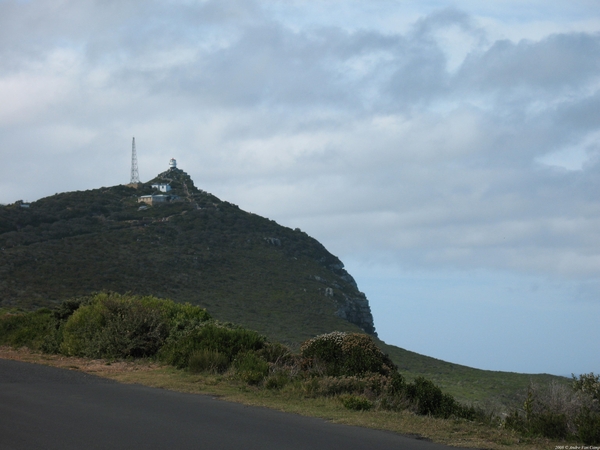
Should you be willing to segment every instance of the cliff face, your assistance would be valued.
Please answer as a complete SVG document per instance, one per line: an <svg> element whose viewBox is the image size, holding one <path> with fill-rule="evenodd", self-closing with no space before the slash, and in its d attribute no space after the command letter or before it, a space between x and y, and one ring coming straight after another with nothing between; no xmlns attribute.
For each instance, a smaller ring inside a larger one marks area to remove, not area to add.
<svg viewBox="0 0 600 450"><path fill-rule="evenodd" d="M356 325L365 332L372 335L377 336L371 311L366 295L358 290L358 287L354 279L344 268L343 263L339 262L328 267L333 273L337 279L336 281L328 281L317 276L316 280L326 285L324 292L326 296L332 298L336 308L335 315L340 318ZM340 292L340 281L347 284L351 289L347 289L346 292Z"/></svg>
<svg viewBox="0 0 600 450"><path fill-rule="evenodd" d="M67 298L101 290L150 294L201 305L218 319L242 324L289 343L294 344L317 334L334 330L375 332L368 301L339 259L327 251L323 245L300 230L283 227L268 219L242 211L238 207L196 188L189 175L179 169L171 169L136 188L122 186L59 194L36 201L25 209L16 204L0 207L0 306L19 305L25 307L51 306ZM149 206L138 203L138 196L160 193L151 187L152 183L170 183L172 200L159 205Z"/></svg>
<svg viewBox="0 0 600 450"><path fill-rule="evenodd" d="M337 316L356 325L367 333L376 336L377 334L375 330L373 319L368 301L364 293L360 292L356 297L344 296L343 300L338 303L339 307L336 313Z"/></svg>

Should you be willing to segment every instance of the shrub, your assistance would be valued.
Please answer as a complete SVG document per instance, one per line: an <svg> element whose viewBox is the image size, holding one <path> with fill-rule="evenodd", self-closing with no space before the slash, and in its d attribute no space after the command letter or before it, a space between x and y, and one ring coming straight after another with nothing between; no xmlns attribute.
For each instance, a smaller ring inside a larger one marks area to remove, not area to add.
<svg viewBox="0 0 600 450"><path fill-rule="evenodd" d="M282 388L286 385L291 381L290 375L288 373L281 371L277 371L269 376L265 381L265 388L273 390Z"/></svg>
<svg viewBox="0 0 600 450"><path fill-rule="evenodd" d="M258 384L267 376L269 368L268 363L254 352L247 352L245 353L239 353L234 360L233 365L235 367L237 376L244 381L250 384Z"/></svg>
<svg viewBox="0 0 600 450"><path fill-rule="evenodd" d="M60 353L60 348L62 343L63 337L63 328L60 323L53 319L53 324L49 328L46 335L44 337L39 349L41 352L51 354L56 354Z"/></svg>
<svg viewBox="0 0 600 450"><path fill-rule="evenodd" d="M417 377L414 381L406 386L406 396L413 404L418 414L425 415L432 415L438 417L448 418L457 411L458 405L452 396L443 393L440 388L431 381L422 377Z"/></svg>
<svg viewBox="0 0 600 450"><path fill-rule="evenodd" d="M266 342L266 338L253 331L241 328L232 328L213 322L209 322L190 330L184 334L170 338L160 351L158 355L160 359L178 368L184 368L188 367L190 356L195 352L205 349L218 352L226 357L230 362L240 352L254 351L262 349Z"/></svg>
<svg viewBox="0 0 600 450"><path fill-rule="evenodd" d="M0 317L0 344L9 345L15 347L25 346L37 350L42 347L47 335L54 329L54 319L51 310L43 308L33 312L6 313Z"/></svg>
<svg viewBox="0 0 600 450"><path fill-rule="evenodd" d="M345 376L362 375L368 373L379 373L383 375L389 375L396 369L390 358L381 351L370 337L364 334L352 333L334 332L318 336L303 343L300 349L301 356L305 358L308 366L317 372L321 371L327 376Z"/></svg>
<svg viewBox="0 0 600 450"><path fill-rule="evenodd" d="M578 438L587 444L595 444L600 443L600 415L598 411L598 402L593 397L593 392L581 388L583 384L579 379L573 384L574 390L554 382L545 387L541 387L533 384L528 389L522 412L515 410L505 419L505 426L516 430L526 435L537 435L557 439Z"/></svg>
<svg viewBox="0 0 600 450"><path fill-rule="evenodd" d="M69 299L62 302L55 310L53 314L59 325L62 322L66 322L71 315L82 305L90 302L93 297L85 297L83 298Z"/></svg>
<svg viewBox="0 0 600 450"><path fill-rule="evenodd" d="M367 386L367 382L365 380L355 376L348 376L334 377L327 376L323 377L315 377L305 381L304 380L303 387L304 394L309 397L332 396L348 393L363 393Z"/></svg>
<svg viewBox="0 0 600 450"><path fill-rule="evenodd" d="M587 408L583 408L575 420L577 426L579 439L585 444L588 445L600 444L600 414L596 411L594 411L588 407Z"/></svg>
<svg viewBox="0 0 600 450"><path fill-rule="evenodd" d="M166 300L162 300L152 297L140 297L110 293L95 294L85 302L70 315L62 330L61 352L70 355L93 357L141 357L154 355L165 342L171 330L178 326L178 319L202 321L208 314L200 308L189 305L182 305Z"/></svg>
<svg viewBox="0 0 600 450"><path fill-rule="evenodd" d="M62 352L69 355L96 357L127 357L150 356L156 353L166 340L168 336L180 334L199 326L211 318L205 309L187 303L183 304L150 296L142 297L102 292L93 295L64 301L54 312L56 332L48 334L42 349L48 352Z"/></svg>
<svg viewBox="0 0 600 450"><path fill-rule="evenodd" d="M365 398L360 397L356 396L349 395L340 397L340 399L344 407L348 409L358 411L365 410L370 410L374 406L372 402Z"/></svg>
<svg viewBox="0 0 600 450"><path fill-rule="evenodd" d="M394 411L402 411L410 408L410 402L405 396L399 395L388 395L386 396L382 396L377 399L378 407L383 410Z"/></svg>
<svg viewBox="0 0 600 450"><path fill-rule="evenodd" d="M191 354L188 365L190 371L194 373L204 372L221 373L226 371L230 364L229 358L227 356L215 351L207 349L202 349Z"/></svg>
<svg viewBox="0 0 600 450"><path fill-rule="evenodd" d="M167 323L160 310L149 308L142 304L126 300L108 298L102 302L95 305L83 307L74 313L65 326L63 337L63 349L69 354L96 357L137 357L150 356L156 353L166 338L168 333Z"/></svg>
<svg viewBox="0 0 600 450"><path fill-rule="evenodd" d="M397 396L394 378L377 374L371 374L365 377L355 376L347 376L333 377L329 376L321 377L313 377L307 380L302 383L304 394L309 397L330 396L334 396L342 394L360 394L371 398L380 397L393 397Z"/></svg>
<svg viewBox="0 0 600 450"><path fill-rule="evenodd" d="M453 415L456 417L485 424L500 426L501 422L494 412L483 408L470 405L463 405L456 402L454 408Z"/></svg>
<svg viewBox="0 0 600 450"><path fill-rule="evenodd" d="M600 375L595 375L593 372L588 374L582 374L578 378L572 374L573 381L572 384L573 389L589 395L596 400L600 400Z"/></svg>
<svg viewBox="0 0 600 450"><path fill-rule="evenodd" d="M296 360L290 348L280 343L276 342L264 342L263 347L259 350L257 352L260 356L268 362L281 366L291 364L295 364Z"/></svg>
<svg viewBox="0 0 600 450"><path fill-rule="evenodd" d="M158 305L165 315L169 325L169 336L176 337L184 335L191 330L201 327L202 325L211 320L211 317L205 309L187 303L183 304L170 301L166 301Z"/></svg>
<svg viewBox="0 0 600 450"><path fill-rule="evenodd" d="M546 411L535 415L530 418L527 425L527 430L529 433L555 439L566 439L569 435L569 424L568 417L564 414L557 413L550 411Z"/></svg>
<svg viewBox="0 0 600 450"><path fill-rule="evenodd" d="M507 415L504 421L504 426L505 428L514 430L521 433L526 433L527 429L527 423L525 419L517 410L513 410L512 412Z"/></svg>

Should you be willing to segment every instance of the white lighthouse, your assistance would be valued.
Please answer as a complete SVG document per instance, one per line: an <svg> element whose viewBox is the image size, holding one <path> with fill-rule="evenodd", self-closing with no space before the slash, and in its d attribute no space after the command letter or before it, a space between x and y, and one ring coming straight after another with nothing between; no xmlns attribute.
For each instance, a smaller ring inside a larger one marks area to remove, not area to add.
<svg viewBox="0 0 600 450"><path fill-rule="evenodd" d="M171 158L169 164L169 168L171 169L175 169L177 166L176 160L173 158Z"/></svg>

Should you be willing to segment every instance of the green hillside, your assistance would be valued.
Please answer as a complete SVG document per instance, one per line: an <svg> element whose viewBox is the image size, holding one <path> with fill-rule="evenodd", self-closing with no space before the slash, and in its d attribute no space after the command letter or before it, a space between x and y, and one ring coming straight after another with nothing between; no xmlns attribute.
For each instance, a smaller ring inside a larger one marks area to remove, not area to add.
<svg viewBox="0 0 600 450"><path fill-rule="evenodd" d="M292 230L260 216L242 211L236 206L195 188L191 179L181 170L174 169L137 188L122 186L59 194L34 202L27 209L18 203L0 208L0 306L20 306L28 308L54 305L65 299L104 290L156 296L201 305L221 320L230 321L261 331L293 346L310 337L334 329L374 333L372 318L366 299L340 261L315 240L298 229ZM153 206L138 202L138 197L158 192L150 186L154 181L169 182L173 189L167 194L179 197L173 201Z"/></svg>
<svg viewBox="0 0 600 450"><path fill-rule="evenodd" d="M362 331L375 336L375 328L367 300L339 259L327 251L323 245L300 230L284 227L271 220L243 211L234 205L196 188L188 175L180 169L170 169L149 182L135 187L119 186L59 194L25 205L18 203L0 207L0 307L20 307L26 309L56 305L65 299L107 290L160 297L203 306L218 320L234 322L258 331L296 348L303 341L316 335L332 331ZM448 363L381 343L385 350L408 377L423 374L460 399L479 401L490 399L506 404L513 400L517 391L526 387L532 377L528 375L482 371ZM161 193L152 187L152 183L168 183L173 190L166 193L174 198L152 206L138 201L140 196Z"/></svg>
<svg viewBox="0 0 600 450"><path fill-rule="evenodd" d="M524 374L508 372L482 370L448 362L433 358L380 342L380 348L390 355L391 359L397 364L401 373L409 379L422 375L431 380L447 392L464 402L468 402L486 406L495 409L499 412L505 410L507 406L522 406L524 394L531 382L545 386L553 381L566 385L570 384L571 379L547 374Z"/></svg>

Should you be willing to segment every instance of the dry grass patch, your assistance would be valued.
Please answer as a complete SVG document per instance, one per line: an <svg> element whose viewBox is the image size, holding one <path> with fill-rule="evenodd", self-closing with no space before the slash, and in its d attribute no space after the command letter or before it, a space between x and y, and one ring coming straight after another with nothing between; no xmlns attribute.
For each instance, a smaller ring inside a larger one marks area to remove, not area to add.
<svg viewBox="0 0 600 450"><path fill-rule="evenodd" d="M77 357L68 357L61 355L44 354L33 351L25 347L17 349L5 346L0 346L0 359L7 359L46 365L65 369L76 370L109 378L118 378L128 373L154 371L162 366L150 360L126 360L112 361L104 359L89 359Z"/></svg>

